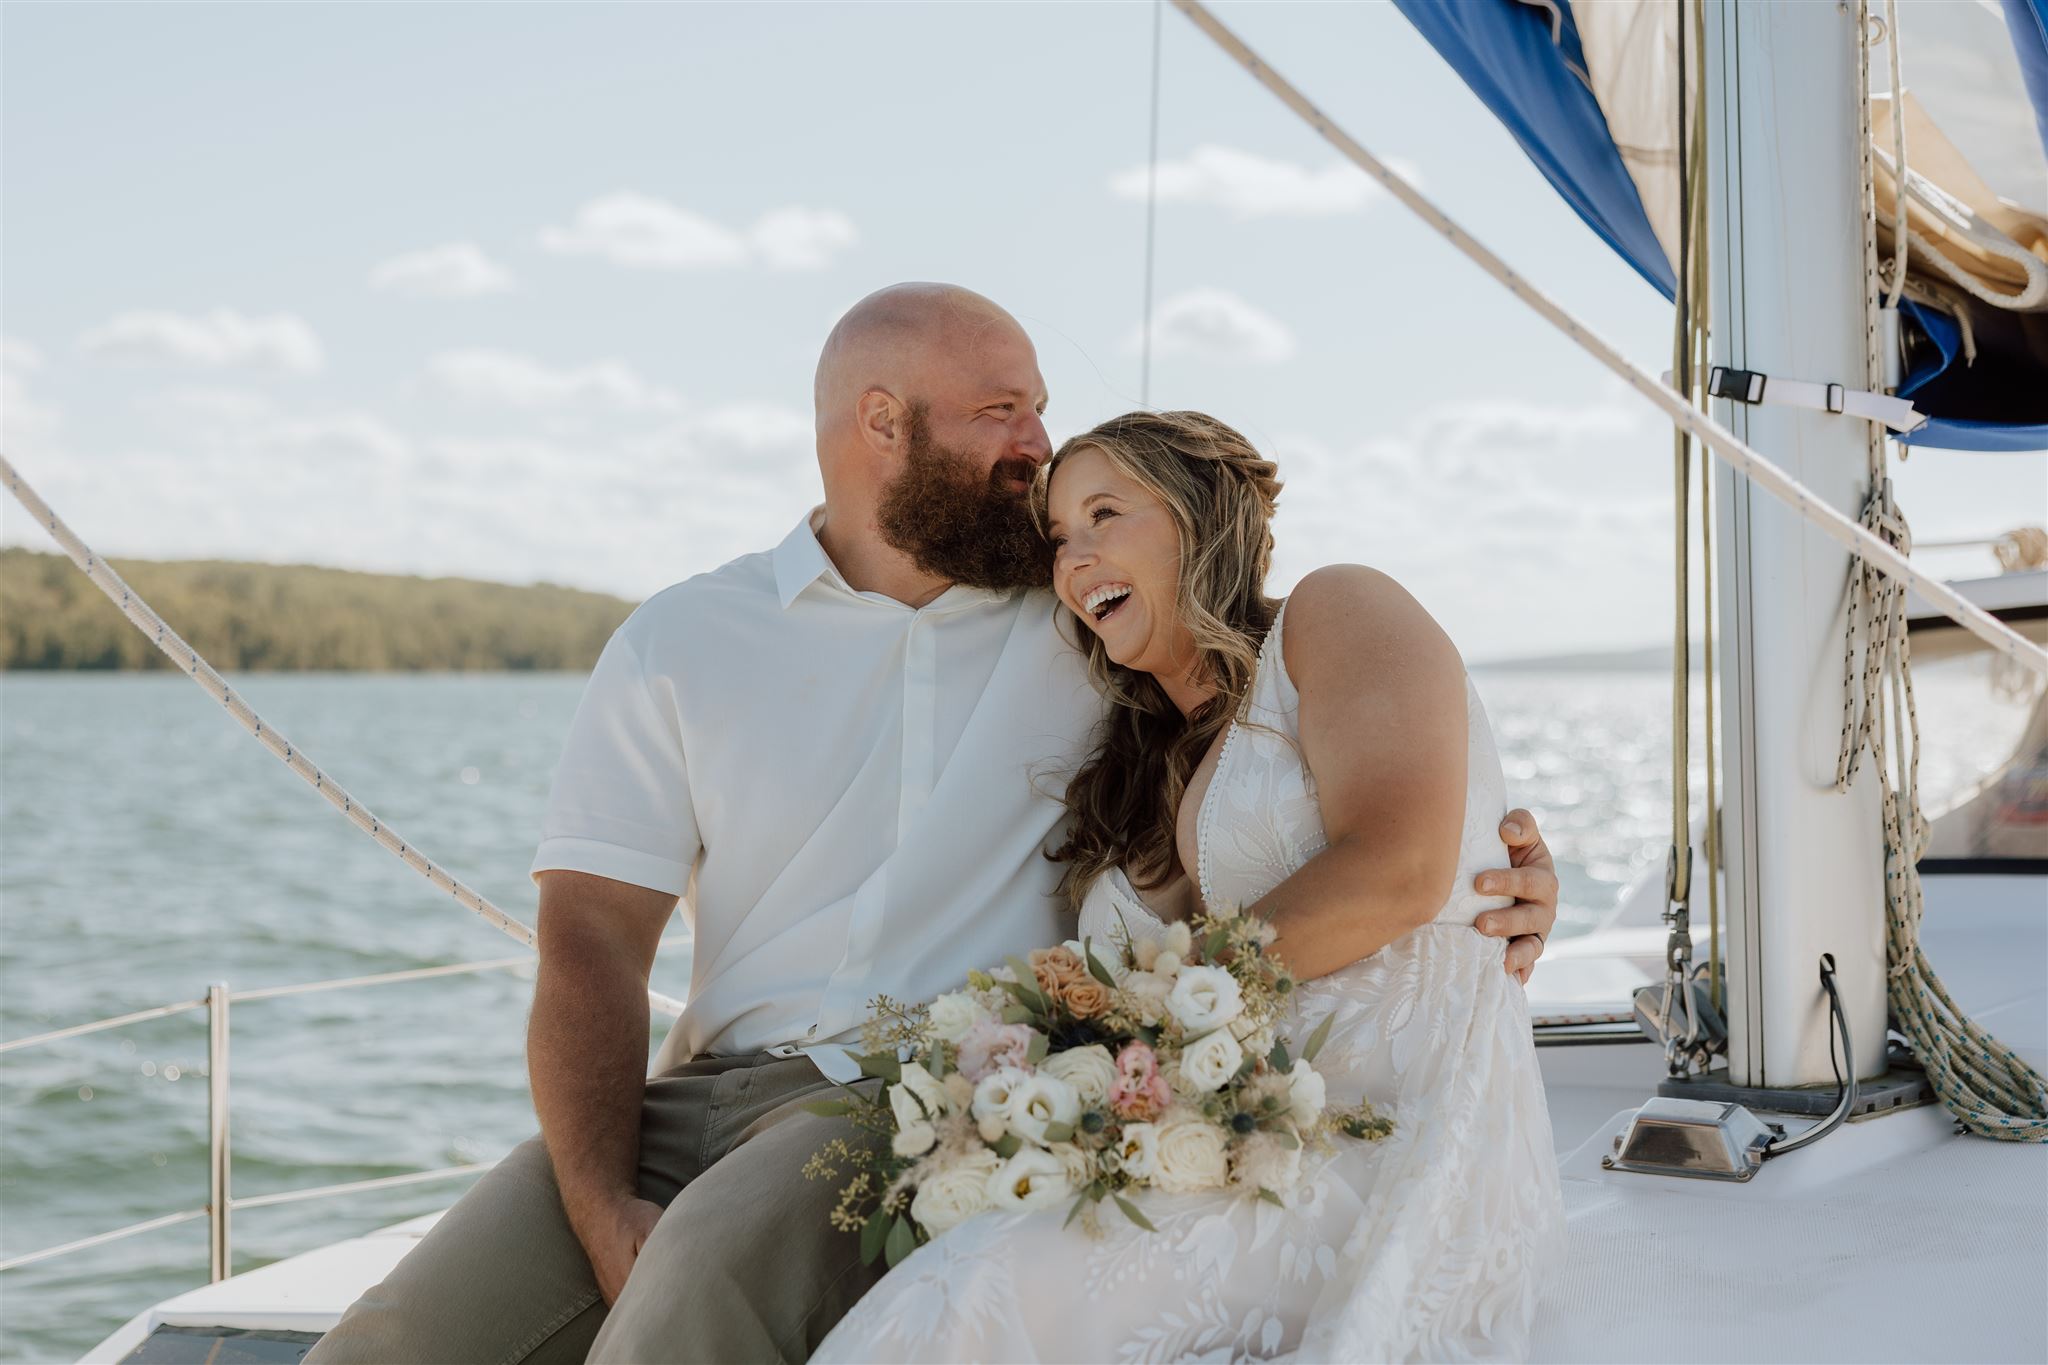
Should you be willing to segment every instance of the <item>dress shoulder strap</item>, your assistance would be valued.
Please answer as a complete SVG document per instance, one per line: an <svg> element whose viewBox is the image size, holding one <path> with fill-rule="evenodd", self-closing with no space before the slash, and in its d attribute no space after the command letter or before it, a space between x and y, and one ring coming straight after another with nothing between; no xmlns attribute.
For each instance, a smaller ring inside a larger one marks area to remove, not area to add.
<svg viewBox="0 0 2048 1365"><path fill-rule="evenodd" d="M1286 669L1282 639L1286 605L1283 601L1262 644L1256 673L1250 690L1248 718L1262 725L1283 730L1290 735L1297 732L1298 693Z"/></svg>

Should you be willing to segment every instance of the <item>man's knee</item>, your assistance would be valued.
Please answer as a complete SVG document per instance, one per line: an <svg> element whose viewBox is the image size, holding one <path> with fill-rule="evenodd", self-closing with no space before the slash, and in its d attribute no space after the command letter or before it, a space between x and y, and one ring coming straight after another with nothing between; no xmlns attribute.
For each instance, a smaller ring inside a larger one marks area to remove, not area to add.
<svg viewBox="0 0 2048 1365"><path fill-rule="evenodd" d="M567 1223L545 1148L537 1137L517 1147L450 1208L383 1281L364 1294L308 1355L310 1365L418 1362L581 1362L603 1319L604 1309L586 1256Z"/></svg>

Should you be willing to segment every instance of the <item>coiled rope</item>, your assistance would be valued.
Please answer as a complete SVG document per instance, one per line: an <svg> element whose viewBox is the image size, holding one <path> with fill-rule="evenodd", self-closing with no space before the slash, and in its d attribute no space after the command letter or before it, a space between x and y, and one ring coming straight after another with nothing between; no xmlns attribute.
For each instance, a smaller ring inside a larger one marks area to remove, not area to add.
<svg viewBox="0 0 2048 1365"><path fill-rule="evenodd" d="M2048 1142L2048 1084L2037 1071L1958 1009L1921 949L1918 934L1925 903L1917 865L1931 833L1918 799L1919 728L1912 680L1905 586L1860 557L1850 563L1850 605L1844 636L1844 718L1834 789L1846 793L1867 751L1880 785L1885 861L1888 999L1893 1026L1906 1037L1941 1102L1966 1130L1999 1140ZM1866 358L1871 383L1881 377L1878 312L1880 284L1875 229L1878 218L1872 161L1875 154L1867 76L1868 40L1859 44L1863 161ZM1911 554L1911 530L1894 497L1888 470L1889 437L1874 423L1868 426L1867 465L1869 484L1860 524L1904 554ZM1906 184L1902 127L1897 108L1900 36L1894 0L1886 0L1898 184ZM1905 242L1900 236L1885 307L1894 305L1904 278ZM1861 0L1865 33L1870 33L1869 0ZM1859 683L1856 660L1858 634L1864 641Z"/></svg>
<svg viewBox="0 0 2048 1365"><path fill-rule="evenodd" d="M502 932L529 948L536 947L535 931L436 864L322 770L283 734L263 720L205 659L181 637L45 503L4 455L0 455L0 480L29 514L52 536L76 566L121 610L125 617L212 698L221 703L235 721L362 832L415 871ZM657 991L647 992L651 1010L673 1017L682 1013L682 1002Z"/></svg>

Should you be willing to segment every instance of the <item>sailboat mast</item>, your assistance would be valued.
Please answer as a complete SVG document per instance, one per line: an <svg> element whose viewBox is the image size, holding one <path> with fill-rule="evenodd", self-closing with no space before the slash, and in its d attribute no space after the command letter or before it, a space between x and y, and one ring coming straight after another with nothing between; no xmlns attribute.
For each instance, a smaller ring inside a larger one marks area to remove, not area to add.
<svg viewBox="0 0 2048 1365"><path fill-rule="evenodd" d="M1830 1084L1830 1016L1816 966L1823 952L1833 954L1858 1070L1866 1077L1884 1071L1886 1016L1883 856L1878 786L1867 766L1845 794L1833 787L1844 716L1843 640L1850 555L1791 510L1724 465L1717 467L1720 678L1726 723L1723 851L1728 895L1727 950L1730 1081L1743 1086ZM1858 44L1864 40L1856 4L1704 1L1713 364L1771 376L1876 388L1867 368ZM1858 516L1868 484L1865 422L1849 416L1723 400L1715 412L1741 437L1848 516Z"/></svg>

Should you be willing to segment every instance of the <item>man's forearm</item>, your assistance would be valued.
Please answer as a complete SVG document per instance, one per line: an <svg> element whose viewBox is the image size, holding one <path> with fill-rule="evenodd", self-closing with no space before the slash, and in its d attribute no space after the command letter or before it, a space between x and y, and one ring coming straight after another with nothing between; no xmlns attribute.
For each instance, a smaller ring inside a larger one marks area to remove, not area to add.
<svg viewBox="0 0 2048 1365"><path fill-rule="evenodd" d="M649 1025L645 978L628 956L596 945L543 953L529 1025L528 1056L532 1096L567 1214L587 1247L598 1213L637 1196L637 1168Z"/></svg>

